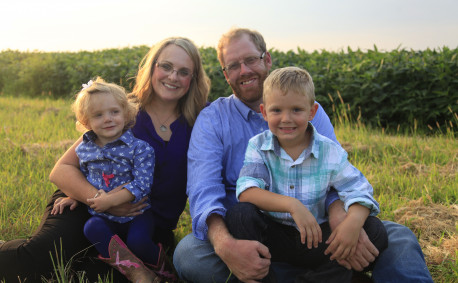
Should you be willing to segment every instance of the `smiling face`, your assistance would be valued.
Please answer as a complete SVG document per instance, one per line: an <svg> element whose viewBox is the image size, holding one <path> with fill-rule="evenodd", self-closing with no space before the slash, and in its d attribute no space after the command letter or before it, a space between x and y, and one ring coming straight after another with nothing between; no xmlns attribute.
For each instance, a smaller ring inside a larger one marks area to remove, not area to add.
<svg viewBox="0 0 458 283"><path fill-rule="evenodd" d="M232 72L224 72L227 81L231 87L235 95L243 102L255 111L259 111L258 107L262 100L263 83L267 76L272 65L270 54L267 51L266 54L259 64L250 68L242 63L239 70ZM225 66L242 61L250 57L260 57L263 52L259 51L246 33L237 38L233 39L223 48L222 52Z"/></svg>
<svg viewBox="0 0 458 283"><path fill-rule="evenodd" d="M124 110L110 93L96 93L91 95L89 102L87 128L93 130L97 137L96 143L101 146L102 146L117 139L123 134L126 122Z"/></svg>
<svg viewBox="0 0 458 283"><path fill-rule="evenodd" d="M192 60L185 50L178 46L173 44L170 44L162 50L161 54L158 57L152 76L152 86L154 90L154 95L153 99L161 100L168 103L171 102L175 103L187 93L191 84L192 76L184 77L179 74L183 74L184 70L188 70L192 73L195 69ZM174 69L167 73L164 68L158 67L158 64L163 64L166 66L170 66Z"/></svg>
<svg viewBox="0 0 458 283"><path fill-rule="evenodd" d="M265 101L260 107L263 117L268 123L269 128L273 134L277 137L280 144L284 149L297 146L308 146L309 139L306 132L308 122L312 120L316 113L318 106L315 102L312 106L310 100L306 95L291 91L287 91L285 95L280 89L272 89L270 93L265 96Z"/></svg>

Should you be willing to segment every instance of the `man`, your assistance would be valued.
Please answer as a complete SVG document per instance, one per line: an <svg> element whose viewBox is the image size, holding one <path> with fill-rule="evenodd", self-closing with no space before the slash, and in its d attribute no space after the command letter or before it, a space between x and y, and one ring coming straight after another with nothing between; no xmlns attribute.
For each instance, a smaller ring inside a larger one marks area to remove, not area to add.
<svg viewBox="0 0 458 283"><path fill-rule="evenodd" d="M262 101L262 86L272 66L272 60L261 33L245 29L233 29L221 37L218 47L218 57L226 79L234 93L231 97L218 99L201 112L193 129L188 154L188 182L187 191L189 198L193 229L193 233L185 237L177 246L174 256L174 263L180 277L186 281L197 282L225 282L231 274L244 282L255 282L267 275L271 262L268 248L257 241L240 240L233 238L228 231L224 219L227 209L236 203L235 190L236 182L243 163L244 154L249 138L268 129L267 124L259 113L259 106ZM389 239L388 248L379 257L373 272L373 279L378 282L432 282L419 245L414 235L407 227L391 222L384 221ZM361 270L378 256L378 252L369 240L365 232L361 230L357 251L353 258L338 262L345 267ZM327 198L327 204L331 229L335 229L347 215L336 193L332 191ZM332 124L320 105L312 123L318 132L337 142ZM273 263L273 268L279 282L293 281L295 277L301 270L287 264Z"/></svg>

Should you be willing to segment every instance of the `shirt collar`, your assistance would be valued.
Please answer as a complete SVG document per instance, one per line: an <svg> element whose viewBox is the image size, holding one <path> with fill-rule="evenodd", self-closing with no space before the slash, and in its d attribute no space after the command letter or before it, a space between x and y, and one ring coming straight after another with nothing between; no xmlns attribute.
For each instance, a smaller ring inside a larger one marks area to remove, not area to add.
<svg viewBox="0 0 458 283"><path fill-rule="evenodd" d="M307 129L311 134L311 137L309 145L300 155L306 157L310 154L317 158L318 158L319 154L319 143L316 137L316 129L309 121ZM277 156L281 156L280 146L277 137L273 135L270 130L266 132L265 138L260 147L261 150L266 151L272 150Z"/></svg>
<svg viewBox="0 0 458 283"><path fill-rule="evenodd" d="M127 145L131 144L133 141L134 137L131 130L129 128L128 130L124 132L121 136L121 137L114 141L107 144L112 144L114 143L121 142ZM94 144L97 137L93 130L89 130L91 131L87 131L83 136L83 140L86 142L94 142Z"/></svg>
<svg viewBox="0 0 458 283"><path fill-rule="evenodd" d="M234 94L232 94L231 97L234 101L235 106L243 118L248 121L248 120L250 116L250 113L252 113L251 115L255 115L258 113L250 108L245 104Z"/></svg>

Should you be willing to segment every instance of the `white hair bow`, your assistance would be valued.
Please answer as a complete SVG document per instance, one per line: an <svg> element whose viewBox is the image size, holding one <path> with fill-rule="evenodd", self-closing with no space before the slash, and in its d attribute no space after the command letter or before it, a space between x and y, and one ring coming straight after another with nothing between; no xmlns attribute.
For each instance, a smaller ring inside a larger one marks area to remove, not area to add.
<svg viewBox="0 0 458 283"><path fill-rule="evenodd" d="M91 79L90 82L89 80L87 84L82 84L83 90L89 87L93 84L93 82Z"/></svg>

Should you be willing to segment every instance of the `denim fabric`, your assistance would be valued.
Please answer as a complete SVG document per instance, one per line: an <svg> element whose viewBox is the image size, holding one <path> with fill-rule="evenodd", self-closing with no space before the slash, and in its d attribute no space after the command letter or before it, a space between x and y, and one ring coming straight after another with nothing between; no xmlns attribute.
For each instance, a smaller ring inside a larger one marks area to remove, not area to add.
<svg viewBox="0 0 458 283"><path fill-rule="evenodd" d="M430 274L425 262L421 248L416 237L410 229L397 223L389 221L382 221L388 233L388 247L384 252L380 254L378 258L372 273L372 279L378 283L401 282L405 283L424 282L433 282Z"/></svg>
<svg viewBox="0 0 458 283"><path fill-rule="evenodd" d="M335 262L330 260L330 255L325 255L324 252L328 246L324 241L330 236L331 232L328 221L320 225L322 232L322 243L319 243L317 248L308 249L306 245L302 244L300 240L300 234L296 228L278 223L268 216L260 211L256 206L250 203L239 203L227 211L226 218L226 224L231 234L238 239L256 240L262 243L268 247L272 257L272 262L286 262L296 266L302 266L303 270L314 269L306 272L308 280L314 278L328 282L339 282L350 281L352 276L352 272L339 265ZM364 224L364 228L372 242L381 253L386 248L388 243L386 231L381 222L375 217L369 217Z"/></svg>
<svg viewBox="0 0 458 283"><path fill-rule="evenodd" d="M405 226L389 221L382 221L388 233L388 246L386 250L381 253L372 272L372 278L376 283L389 282L433 282L426 265L422 251L414 234ZM189 282L225 282L230 273L225 264L215 253L210 241L201 240L197 239L192 233L183 238L176 248L174 255L174 264L179 276ZM276 262L271 264L279 282L288 283L294 282L294 279L303 272L300 268L284 263L278 263ZM214 272L202 272L202 270L211 270Z"/></svg>

